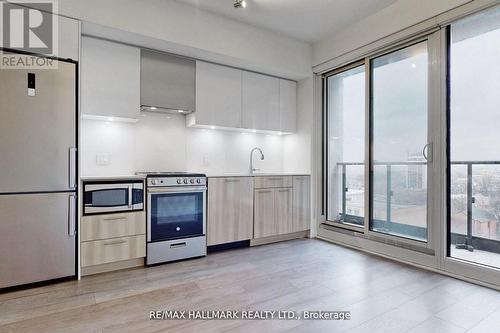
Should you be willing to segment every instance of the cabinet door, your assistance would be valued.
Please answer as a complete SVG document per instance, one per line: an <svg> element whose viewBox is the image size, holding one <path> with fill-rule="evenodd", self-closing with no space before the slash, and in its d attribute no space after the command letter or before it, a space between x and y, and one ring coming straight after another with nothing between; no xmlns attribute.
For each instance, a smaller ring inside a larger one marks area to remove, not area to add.
<svg viewBox="0 0 500 333"><path fill-rule="evenodd" d="M227 67L198 61L196 64L196 124L203 125L211 125L227 127L238 128L242 126L241 118L242 102L242 94L241 90L242 80L242 71L237 69Z"/></svg>
<svg viewBox="0 0 500 333"><path fill-rule="evenodd" d="M310 177L308 176L293 176L293 221L292 228L291 232L295 232L302 231L310 229Z"/></svg>
<svg viewBox="0 0 500 333"><path fill-rule="evenodd" d="M77 61L79 60L80 23L79 21L69 18L61 16L58 16L58 31L59 29L58 38L59 38L58 45L58 57L65 59L71 59Z"/></svg>
<svg viewBox="0 0 500 333"><path fill-rule="evenodd" d="M257 189L254 193L254 238L258 238L276 235L278 233L278 229L276 224L275 211L275 189Z"/></svg>
<svg viewBox="0 0 500 333"><path fill-rule="evenodd" d="M244 71L242 77L242 124L244 128L263 130L280 130L279 99L279 79L272 77Z"/></svg>
<svg viewBox="0 0 500 333"><path fill-rule="evenodd" d="M19 5L14 2L9 2L7 7L18 10L27 11L29 7L42 9L42 23L44 23L51 18L53 26L58 28L57 38L58 36L57 48L53 48L53 55L63 59L71 59L75 61L79 61L80 25L80 21L63 16L52 14L45 10L48 8L43 8L43 2L38 6L35 1L28 2L18 1ZM6 43L5 47L7 48L29 51L25 49L23 44L19 49L16 45L8 45L11 43ZM24 11L25 19L31 14ZM41 27L34 30L43 29L47 29L42 25ZM4 4L2 0L2 7Z"/></svg>
<svg viewBox="0 0 500 333"><path fill-rule="evenodd" d="M253 181L251 177L235 177L233 178L209 178L208 183L208 207L207 214L208 216L207 229L208 246L252 239L253 233Z"/></svg>
<svg viewBox="0 0 500 333"><path fill-rule="evenodd" d="M276 235L283 234L292 232L292 224L293 208L292 210L293 202L293 197L292 188L280 188L275 190L275 203Z"/></svg>
<svg viewBox="0 0 500 333"><path fill-rule="evenodd" d="M82 114L115 117L135 118L139 116L140 108L140 49L121 44L83 36L82 41L81 80L82 84L81 91L81 98Z"/></svg>
<svg viewBox="0 0 500 333"><path fill-rule="evenodd" d="M295 132L296 130L296 82L287 80L280 79L280 101L279 105L280 115L280 130L283 132Z"/></svg>

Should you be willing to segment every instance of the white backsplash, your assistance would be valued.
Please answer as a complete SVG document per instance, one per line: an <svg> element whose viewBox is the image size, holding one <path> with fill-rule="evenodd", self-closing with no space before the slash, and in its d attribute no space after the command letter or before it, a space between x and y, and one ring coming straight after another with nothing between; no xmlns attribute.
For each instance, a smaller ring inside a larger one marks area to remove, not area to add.
<svg viewBox="0 0 500 333"><path fill-rule="evenodd" d="M244 173L249 171L249 152L254 147L261 147L265 155L265 160L261 162L255 153L254 165L263 172L283 172L285 168L283 164L285 151L284 144L284 136L189 128L185 127L185 117L181 115L147 114L136 123L129 123L81 119L81 176L108 176L132 174L137 171L190 171L203 172L208 174L231 173Z"/></svg>

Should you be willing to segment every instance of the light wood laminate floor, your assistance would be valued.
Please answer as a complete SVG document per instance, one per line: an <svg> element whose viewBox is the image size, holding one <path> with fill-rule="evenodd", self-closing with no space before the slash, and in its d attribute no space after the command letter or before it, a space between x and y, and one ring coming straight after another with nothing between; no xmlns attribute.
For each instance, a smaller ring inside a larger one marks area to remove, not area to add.
<svg viewBox="0 0 500 333"><path fill-rule="evenodd" d="M468 283L318 240L303 239L267 245L215 253L203 258L146 268L139 268L87 277L80 281L72 281L20 291L0 294L0 332L258 332L466 332L500 332L500 292ZM194 321L148 320L151 310L336 310L351 311L352 319L348 321L304 321L300 320L238 321Z"/></svg>

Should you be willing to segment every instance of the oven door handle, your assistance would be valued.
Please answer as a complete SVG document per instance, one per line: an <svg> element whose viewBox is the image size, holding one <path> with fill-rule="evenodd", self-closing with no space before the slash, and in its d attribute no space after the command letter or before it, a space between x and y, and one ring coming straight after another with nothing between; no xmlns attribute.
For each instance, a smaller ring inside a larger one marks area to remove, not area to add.
<svg viewBox="0 0 500 333"><path fill-rule="evenodd" d="M148 193L174 193L195 192L203 192L207 190L207 186L192 186L194 187L182 188L175 188L177 187L169 188L164 188L166 187L158 188L148 188Z"/></svg>

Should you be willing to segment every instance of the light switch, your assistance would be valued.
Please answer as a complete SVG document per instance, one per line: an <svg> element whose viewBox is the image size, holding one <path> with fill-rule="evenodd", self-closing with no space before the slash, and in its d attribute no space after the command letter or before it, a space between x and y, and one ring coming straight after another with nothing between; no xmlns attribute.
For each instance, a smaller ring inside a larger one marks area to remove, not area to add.
<svg viewBox="0 0 500 333"><path fill-rule="evenodd" d="M103 166L109 165L110 159L110 154L108 153L101 153L96 155L96 165Z"/></svg>

